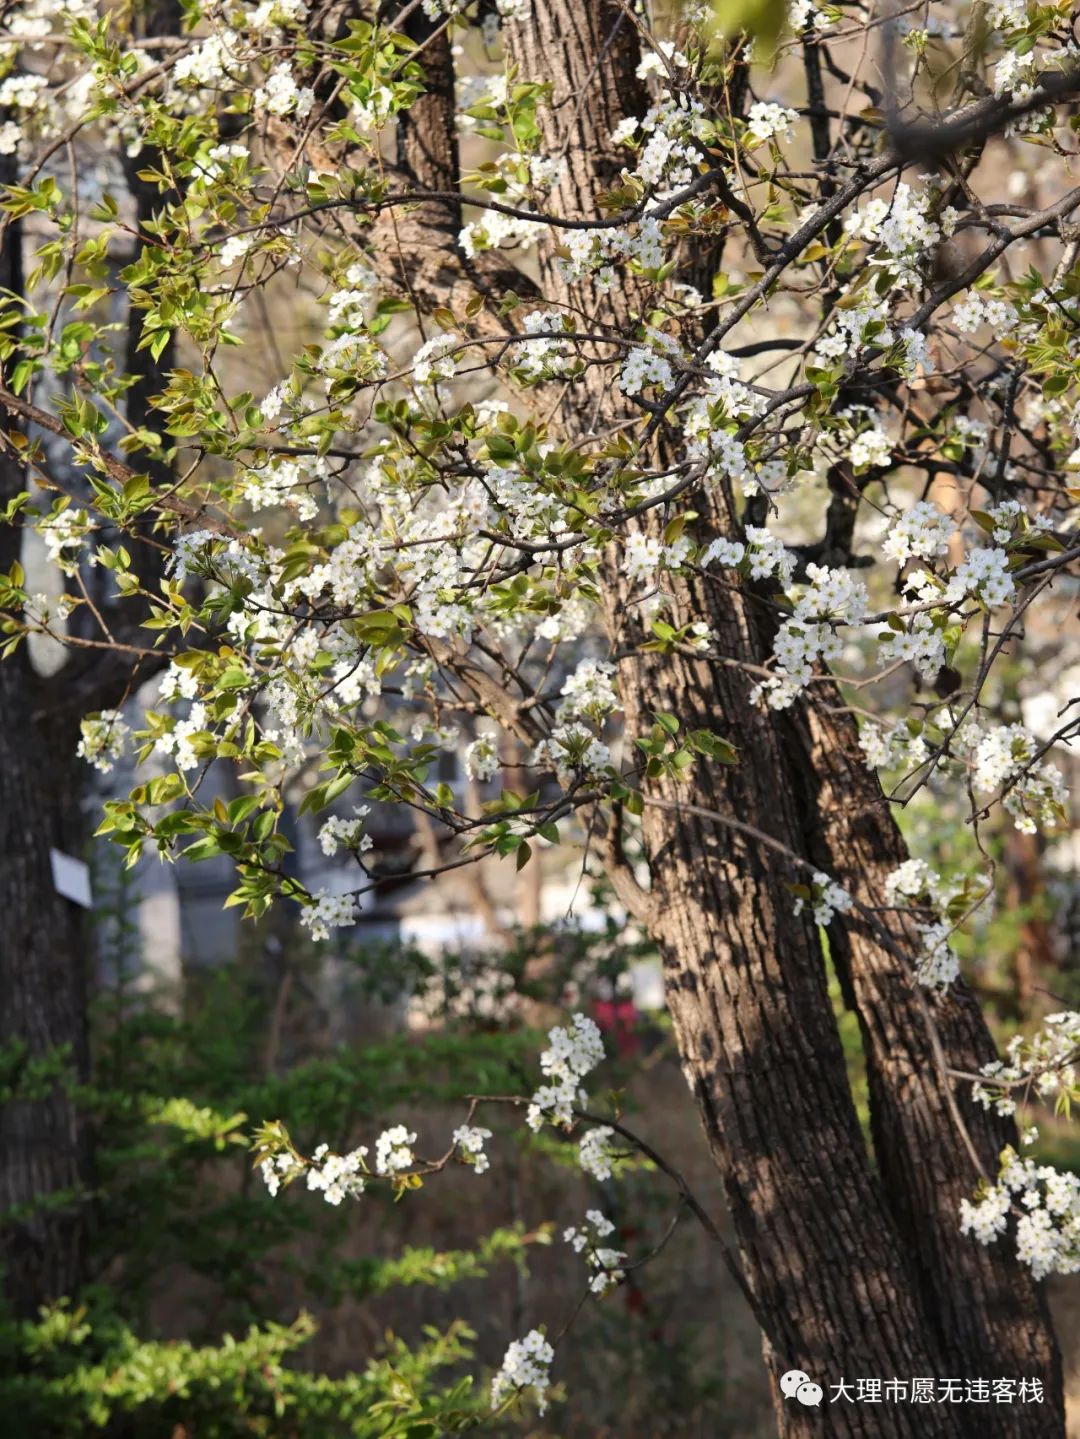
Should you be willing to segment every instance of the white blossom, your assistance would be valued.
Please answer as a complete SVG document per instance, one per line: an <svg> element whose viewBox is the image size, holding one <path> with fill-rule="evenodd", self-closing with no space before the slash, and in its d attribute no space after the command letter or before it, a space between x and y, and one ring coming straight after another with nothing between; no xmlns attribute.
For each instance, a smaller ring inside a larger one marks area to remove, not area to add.
<svg viewBox="0 0 1080 1439"><path fill-rule="evenodd" d="M409 1131L404 1125L398 1125L382 1132L376 1141L375 1166L377 1173L381 1175L393 1175L410 1169L416 1163L412 1147L416 1141L416 1133Z"/></svg>
<svg viewBox="0 0 1080 1439"><path fill-rule="evenodd" d="M554 1358L554 1350L541 1331L534 1329L522 1340L514 1340L508 1348L499 1371L492 1380L491 1393L492 1408L496 1410L509 1395L527 1389L533 1389L539 1411L542 1415L547 1409L547 1393L550 1383L550 1367Z"/></svg>

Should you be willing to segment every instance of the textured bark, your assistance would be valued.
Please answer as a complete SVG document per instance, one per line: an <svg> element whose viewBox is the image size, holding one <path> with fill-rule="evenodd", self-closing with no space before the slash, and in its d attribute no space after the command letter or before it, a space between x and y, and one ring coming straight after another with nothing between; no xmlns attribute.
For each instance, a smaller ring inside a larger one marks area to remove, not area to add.
<svg viewBox="0 0 1080 1439"><path fill-rule="evenodd" d="M853 869L843 817L869 776L862 763L830 790L823 733L812 753L796 719L760 713L749 702L752 681L738 663L760 664L771 651L772 627L751 596L695 580L675 589L676 621L706 618L729 667L679 656L627 658L621 676L629 736L648 729L652 710L676 713L685 726L717 730L738 746L742 762L734 769L696 764L693 791L667 783L648 787L674 808L646 808L644 830L652 878L651 929L664 958L667 994L679 1050L731 1208L745 1275L766 1335L766 1357L774 1377L795 1366L823 1381L881 1375L1043 1378L1049 1403L994 1413L946 1406L831 1406L815 1414L776 1396L778 1426L783 1434L1061 1435L1060 1373L1041 1297L1027 1276L958 1235L957 1205L972 1181L910 990L895 1016L896 963L875 946L843 970L849 983L858 968L857 1000L870 1054L882 1185L878 1183L861 1140L814 926L793 916L789 885L805 877L787 860L687 807L735 816L849 881ZM553 80L552 104L540 117L545 153L566 155L567 166L552 204L561 215L595 217L597 194L619 170L607 137L624 115L643 113L646 103L634 78L638 45L628 13L616 2L583 6L535 1L530 20L506 28L520 77ZM572 433L597 433L626 416L604 370L596 369L564 397L560 415ZM633 281L600 298L565 289L549 251L540 258L544 296L591 309L626 332L636 319ZM971 996L958 996L943 1015L945 1040L957 1065L990 1052L989 1036ZM642 639L613 563L607 574L612 640L621 652ZM880 807L866 818L865 842L875 854L874 884L897 863L893 822ZM694 496L708 530L731 534L735 515L729 498ZM984 1117L974 1121L987 1154L1000 1136ZM708 256L690 261L710 279ZM810 772L810 763L824 763L820 783Z"/></svg>
<svg viewBox="0 0 1080 1439"><path fill-rule="evenodd" d="M22 656L0 664L0 912L5 917L0 947L0 1047L17 1043L27 1062L66 1050L73 1073L85 1079L85 941L82 911L56 893L51 878L50 847L79 854L84 836L78 805L79 785L63 755L74 756L76 734L51 732L34 713L38 689L29 665ZM82 1272L85 1194L91 1175L88 1135L65 1088L55 1085L42 1097L12 1100L0 1107L0 1244L5 1272L3 1289L18 1313L32 1314L39 1304L75 1290ZM14 1068L16 1089L22 1064Z"/></svg>
<svg viewBox="0 0 1080 1439"><path fill-rule="evenodd" d="M767 1323L766 1361L774 1378L795 1366L826 1383L861 1376L943 1372L893 1224L870 1167L853 1105L814 926L795 916L789 886L801 877L792 865L756 842L690 812L645 810L645 837L662 918L653 932L664 958L667 995L681 1056L733 1215L745 1276ZM784 782L786 727L749 705L750 680L730 670L719 671L703 660L652 656L635 663L624 679L630 732L649 726L641 705L677 713L687 726L709 726L738 741L743 762L731 768L698 764L692 795L676 784L651 785L649 794L743 817L786 846L798 828L794 799ZM821 1434L854 1435L944 1435L965 1433L956 1411L833 1405L822 1415L777 1397L778 1424L783 1435ZM697 590L688 597L714 628L724 653L752 654L761 647L746 606Z"/></svg>
<svg viewBox="0 0 1080 1439"><path fill-rule="evenodd" d="M427 82L424 94L398 118L397 165L401 190L431 191L443 198L386 210L375 221L368 241L377 273L392 288L413 301L420 317L439 307L450 310L469 334L504 333L508 323L485 310L467 317L466 310L477 296L499 299L516 292L523 300L536 297L534 282L514 266L506 254L496 249L482 252L469 260L457 244L462 224L462 206L456 199L460 177L454 72L450 29L415 9L405 23L406 32L418 44Z"/></svg>
<svg viewBox="0 0 1080 1439"><path fill-rule="evenodd" d="M88 769L76 755L80 718L89 711L116 706L166 660L133 666L129 654L75 650L56 674L37 675L25 644L0 664L0 913L5 917L0 946L0 1048L16 1043L27 1062L66 1052L73 1077L88 1079L87 1002L90 977L86 919L81 909L54 891L49 849L81 855L91 829L82 808ZM0 1105L0 1252L4 1267L3 1290L18 1314L33 1314L42 1303L76 1292L83 1278L93 1164L91 1130L62 1084L45 1093ZM139 344L140 319L132 313L126 338L125 373L136 378L125 398L127 419L134 428L156 424L149 397L159 390L174 359L171 342L156 362ZM129 540L127 546L145 587L154 591L166 556L161 547ZM0 285L21 294L19 227L10 225L0 262ZM142 161L129 164L128 181L136 203L137 231L151 219L158 191L135 176ZM27 476L8 454L0 454L0 505L27 486ZM170 0L150 9L144 23L148 34L176 33L180 11ZM120 642L143 642L139 615L126 606L113 617L112 632ZM21 555L21 530L0 525L0 569L6 572ZM170 483L172 473L160 463L146 466L154 482ZM111 596L105 593L99 607L108 611ZM73 633L79 633L80 614L73 616ZM13 1223L2 1220L13 1209Z"/></svg>
<svg viewBox="0 0 1080 1439"><path fill-rule="evenodd" d="M54 891L49 848L79 853L83 833L73 772L76 736L49 726L39 712L43 687L23 646L0 664L0 916L0 1045L17 1095L26 1064L64 1050L75 1073L86 1078L84 938L81 910ZM0 1248L4 1292L17 1314L33 1314L40 1303L73 1290L82 1270L84 1201L77 1196L90 1184L90 1158L86 1132L64 1087L50 1084L44 1094L26 1084L21 1097L0 1106ZM0 254L0 286L21 295L21 239L18 225L9 225ZM27 475L6 449L0 453L0 507L27 486ZM0 525L0 570L7 573L20 555L20 532L13 526ZM11 183L13 161L5 157L4 183Z"/></svg>
<svg viewBox="0 0 1080 1439"><path fill-rule="evenodd" d="M664 958L667 994L680 1054L734 1218L744 1274L766 1333L766 1357L774 1379L793 1366L822 1378L891 1372L936 1373L938 1365L922 1338L925 1325L898 1242L872 1175L855 1114L816 935L792 910L793 870L704 818L652 809L646 812L645 837L655 893L653 933ZM522 77L553 77L553 103L541 116L546 153L566 154L566 168L553 204L561 215L595 215L597 192L617 174L619 161L607 138L622 117L644 111L646 102L634 75L638 54L634 30L621 6L591 6L535 4L532 23L511 26L508 36ZM798 843L799 819L777 779L784 767L777 727L748 704L749 682L735 670L683 658L647 656L624 662L622 680L629 735L649 729L651 710L677 713L685 725L714 728L740 745L745 761L736 771L699 767L693 799L699 804L752 818L783 844ZM685 613L709 619L722 653L760 663L765 651L747 599L698 588L679 598ZM959 1420L946 1410L928 1422L901 1409L870 1415L842 1407L829 1411L830 1430L839 1435L960 1434ZM599 367L565 397L561 417L572 433L593 433L630 414ZM641 640L614 561L606 577L613 642L621 649ZM775 1390L778 1424L786 1435L821 1433L822 1415L784 1400ZM626 331L635 321L632 282L596 302L601 317ZM581 304L581 296L565 290L550 255L540 257L545 295ZM679 802L686 790L664 785L649 792Z"/></svg>
<svg viewBox="0 0 1080 1439"><path fill-rule="evenodd" d="M983 1435L1058 1436L1064 1425L1061 1366L1042 1290L1004 1241L987 1249L957 1234L959 1200L972 1197L980 1173L966 1147L950 1105L949 1082L936 1059L910 967L854 915L830 928L831 953L861 1026L867 1063L874 1145L890 1209L914 1265L928 1316L951 1372L971 1376L1034 1376L1043 1380L1048 1401L1042 1406L992 1406L979 1417L976 1433ZM810 745L806 766L810 854L816 863L841 877L855 899L866 905L883 905L884 878L909 856L875 775L864 764L851 715L835 712L841 701L834 691L819 689L806 713ZM927 1006L950 1066L971 1073L997 1055L974 994L961 980ZM1017 1141L1014 1125L969 1102L970 1085L960 1084L953 1099L987 1174L996 1175L1000 1150ZM901 952L918 953L918 936L891 916L888 925Z"/></svg>

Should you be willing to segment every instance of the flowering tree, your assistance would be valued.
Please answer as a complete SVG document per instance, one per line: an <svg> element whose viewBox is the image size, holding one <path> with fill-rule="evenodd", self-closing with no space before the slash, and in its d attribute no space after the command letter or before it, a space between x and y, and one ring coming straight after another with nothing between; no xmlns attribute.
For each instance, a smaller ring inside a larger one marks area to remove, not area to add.
<svg viewBox="0 0 1080 1439"><path fill-rule="evenodd" d="M528 865L539 845L575 845L660 947L679 1053L733 1215L739 1279L761 1325L772 1372L1037 1376L1047 1397L1027 1412L978 1411L978 1434L1061 1433L1060 1370L1038 1279L1080 1264L1080 1202L1068 1178L1017 1157L1011 1114L1017 1088L1070 1094L1076 1018L1000 1062L950 941L992 895L990 864L943 876L909 855L893 814L920 793L963 806L975 838L1002 814L1023 833L1063 824L1067 790L1049 751L1076 733L1068 709L1044 735L1002 713L1002 667L1021 662L1080 557L1073 528L1078 248L1067 101L1078 85L1069 6L922 4L893 21L860 4L768 6L752 37L720 34L709 11L594 0L426 0L396 5L213 2L126 23L85 0L57 9L33 0L7 12L4 379L6 677L28 674L25 639L45 635L109 668L109 698L84 706L79 753L103 771L125 752L148 767L128 797L109 802L101 829L131 856L232 857L245 914L292 903L315 940L350 922L372 886L365 821L373 804L415 809L445 839L448 869L493 853ZM283 819L291 805L320 817L322 849L355 865L347 890L310 893L289 869ZM361 1191L367 1155L301 1157L283 1131L262 1135L268 1181L308 1174L329 1199ZM824 973L826 949L861 1028L870 1088L873 1160L857 1122ZM566 1092L534 1098L534 1120L580 1123L581 1036L548 1062ZM551 1343L537 1334L512 1347L495 1400L545 1380ZM377 1141L374 1175L405 1188L422 1174L408 1129ZM461 745L481 802L470 808L435 774L440 754ZM63 584L38 591L17 553L21 531L35 532ZM894 1421L896 1434L970 1432L944 1407ZM293 353L266 343L262 315L289 313L308 329ZM158 672L159 696L135 732L120 700ZM775 1386L782 1432L809 1434L820 1421ZM481 1167L483 1131L468 1117L447 1153ZM837 1407L835 1433L881 1433L879 1416ZM616 1128L583 1136L585 1166L604 1166ZM213 793L212 760L236 766L234 798Z"/></svg>

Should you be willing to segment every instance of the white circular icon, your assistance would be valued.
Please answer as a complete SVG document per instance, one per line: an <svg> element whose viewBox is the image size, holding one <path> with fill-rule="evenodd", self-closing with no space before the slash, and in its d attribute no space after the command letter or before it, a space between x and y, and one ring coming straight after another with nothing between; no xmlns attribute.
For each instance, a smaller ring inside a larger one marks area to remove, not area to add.
<svg viewBox="0 0 1080 1439"><path fill-rule="evenodd" d="M796 1392L796 1397L804 1406L820 1406L823 1395L822 1387L812 1381L808 1380L800 1385Z"/></svg>

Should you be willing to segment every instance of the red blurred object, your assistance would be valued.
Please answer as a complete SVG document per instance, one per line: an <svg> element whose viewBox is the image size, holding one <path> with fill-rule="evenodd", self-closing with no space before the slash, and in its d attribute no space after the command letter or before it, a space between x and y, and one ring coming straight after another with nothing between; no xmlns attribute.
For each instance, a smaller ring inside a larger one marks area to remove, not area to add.
<svg viewBox="0 0 1080 1439"><path fill-rule="evenodd" d="M641 1040L637 1027L640 1016L632 999L617 1000L597 1000L593 1002L593 1017L603 1035L613 1037L618 1055L623 1058L634 1057L641 1049Z"/></svg>

